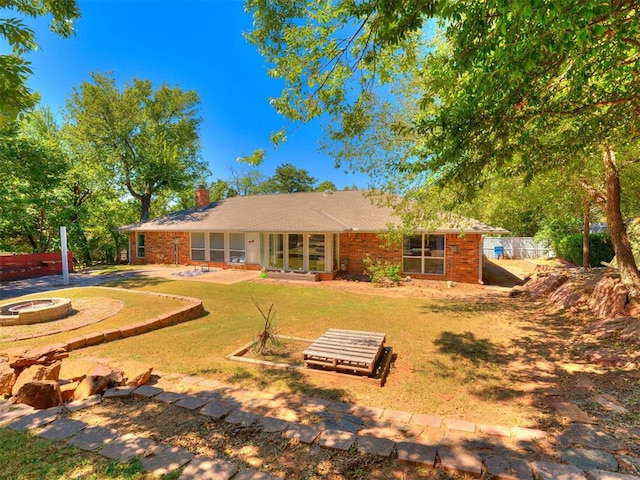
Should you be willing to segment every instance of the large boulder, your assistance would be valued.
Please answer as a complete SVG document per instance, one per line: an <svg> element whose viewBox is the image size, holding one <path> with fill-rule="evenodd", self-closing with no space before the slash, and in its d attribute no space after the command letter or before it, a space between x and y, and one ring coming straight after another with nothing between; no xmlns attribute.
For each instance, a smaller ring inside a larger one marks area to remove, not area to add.
<svg viewBox="0 0 640 480"><path fill-rule="evenodd" d="M61 361L56 361L50 365L32 365L24 369L20 372L12 389L13 395L16 395L19 390L24 384L32 381L49 380L58 381L62 363Z"/></svg>
<svg viewBox="0 0 640 480"><path fill-rule="evenodd" d="M78 385L71 398L74 401L83 400L96 394L101 394L111 387L109 376L91 375L84 378Z"/></svg>
<svg viewBox="0 0 640 480"><path fill-rule="evenodd" d="M534 298L539 298L550 294L555 291L568 280L568 276L563 274L555 273L541 273L535 275L530 281L525 284L525 291Z"/></svg>
<svg viewBox="0 0 640 480"><path fill-rule="evenodd" d="M79 384L73 394L72 399L75 401L84 399L96 394L101 394L109 388L116 386L121 386L125 384L124 371L116 369L104 363L95 362L87 372L86 376Z"/></svg>
<svg viewBox="0 0 640 480"><path fill-rule="evenodd" d="M48 346L33 348L13 348L0 352L0 363L8 363L10 367L20 370L31 365L49 365L57 361L69 356L66 344L54 344Z"/></svg>
<svg viewBox="0 0 640 480"><path fill-rule="evenodd" d="M18 391L13 400L16 403L20 403L29 405L36 409L44 409L62 405L62 400L58 382L50 380L36 381L25 383Z"/></svg>
<svg viewBox="0 0 640 480"><path fill-rule="evenodd" d="M613 318L624 315L626 305L628 298L627 290L618 277L607 275L602 278L597 284L588 301L588 305L592 312L600 318Z"/></svg>

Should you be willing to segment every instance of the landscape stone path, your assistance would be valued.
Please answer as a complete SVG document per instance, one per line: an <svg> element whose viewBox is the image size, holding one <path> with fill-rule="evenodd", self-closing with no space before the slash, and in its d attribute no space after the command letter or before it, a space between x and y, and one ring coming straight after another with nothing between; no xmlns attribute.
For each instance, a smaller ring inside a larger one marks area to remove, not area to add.
<svg viewBox="0 0 640 480"><path fill-rule="evenodd" d="M91 425L62 416L64 409L75 411L96 405L106 398L135 397L174 405L205 415L213 420L241 426L260 426L264 432L279 433L292 440L338 451L347 451L355 447L360 454L397 458L400 462L477 477L490 474L493 478L507 480L633 480L640 476L617 473L621 461L640 467L638 459L610 453L621 449L617 439L590 423L572 422L564 432L552 439L543 430L471 423L465 420L357 405L297 395L278 395L241 389L195 376L157 374L152 385L112 388L105 393L61 407L37 411L28 406L0 401L0 425L19 431L33 431L37 436L53 441L62 441L84 450L98 453L110 459L124 462L138 457L145 471L161 476L183 467L179 480L279 480L270 473L253 469L241 469L225 459L199 456L181 447L157 443L150 439L129 434L121 434L113 428ZM564 412L580 416L580 412L570 408ZM549 459L550 448L558 454Z"/></svg>

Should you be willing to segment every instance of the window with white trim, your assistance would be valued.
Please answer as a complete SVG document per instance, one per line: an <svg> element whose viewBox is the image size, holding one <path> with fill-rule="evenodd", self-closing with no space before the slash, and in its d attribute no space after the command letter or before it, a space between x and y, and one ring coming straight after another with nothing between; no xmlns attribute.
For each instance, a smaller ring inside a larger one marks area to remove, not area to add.
<svg viewBox="0 0 640 480"><path fill-rule="evenodd" d="M191 235L191 259L198 261L206 261L205 252L205 232L192 232Z"/></svg>
<svg viewBox="0 0 640 480"><path fill-rule="evenodd" d="M145 234L143 233L138 233L136 242L137 244L137 257L140 258L144 258L145 256Z"/></svg>
<svg viewBox="0 0 640 480"><path fill-rule="evenodd" d="M240 262L244 262L246 253L245 238L245 233L229 233L229 252L231 260L235 258Z"/></svg>
<svg viewBox="0 0 640 480"><path fill-rule="evenodd" d="M209 260L212 262L225 262L225 244L224 233L220 232L210 232L209 235Z"/></svg>
<svg viewBox="0 0 640 480"><path fill-rule="evenodd" d="M403 251L403 273L414 273L438 275L444 275L445 271L445 236L434 234L421 234L419 235L405 236Z"/></svg>

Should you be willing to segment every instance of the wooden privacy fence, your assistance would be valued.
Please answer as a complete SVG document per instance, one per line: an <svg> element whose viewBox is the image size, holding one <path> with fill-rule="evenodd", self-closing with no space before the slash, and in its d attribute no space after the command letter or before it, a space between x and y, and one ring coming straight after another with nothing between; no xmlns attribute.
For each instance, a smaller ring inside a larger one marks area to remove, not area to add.
<svg viewBox="0 0 640 480"><path fill-rule="evenodd" d="M483 243L483 252L486 257L491 258L498 258L502 250L502 258L518 259L531 258L554 257L555 254L549 241L537 241L532 237L485 237Z"/></svg>
<svg viewBox="0 0 640 480"><path fill-rule="evenodd" d="M58 252L52 253L19 254L15 255L0 255L0 281L24 279L57 274L62 274L62 253ZM69 272L73 271L73 254L68 252L68 258Z"/></svg>

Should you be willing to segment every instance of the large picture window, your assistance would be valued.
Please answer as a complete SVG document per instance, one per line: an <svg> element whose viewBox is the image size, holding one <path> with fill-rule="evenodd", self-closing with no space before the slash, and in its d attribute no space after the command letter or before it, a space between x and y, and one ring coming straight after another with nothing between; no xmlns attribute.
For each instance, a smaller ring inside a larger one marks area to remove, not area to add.
<svg viewBox="0 0 640 480"><path fill-rule="evenodd" d="M332 267L329 258L333 255L332 250L332 236L327 234L293 233L272 233L266 236L267 246L267 268L271 269L304 272L325 272Z"/></svg>
<svg viewBox="0 0 640 480"><path fill-rule="evenodd" d="M445 239L444 235L425 234L423 235L413 235L405 237L403 252L403 273L414 273L438 275L443 275L445 272Z"/></svg>

